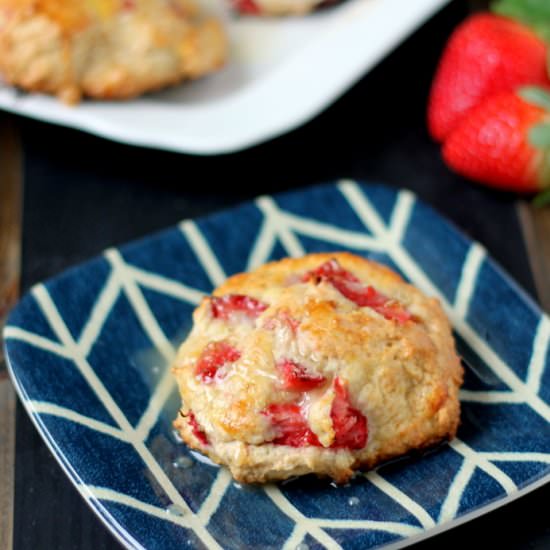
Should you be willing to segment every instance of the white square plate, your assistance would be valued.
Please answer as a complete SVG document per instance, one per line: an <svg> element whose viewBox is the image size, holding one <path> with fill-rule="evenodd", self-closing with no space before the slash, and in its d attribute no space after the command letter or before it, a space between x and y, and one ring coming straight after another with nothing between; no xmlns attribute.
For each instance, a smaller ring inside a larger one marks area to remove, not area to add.
<svg viewBox="0 0 550 550"><path fill-rule="evenodd" d="M204 0L206 10L221 17L225 22L230 41L229 63L221 72L201 80L127 102L106 102L86 101L75 107L68 107L51 97L35 94L22 94L8 85L0 86L0 108L38 119L80 129L124 143L188 153L209 154L233 152L275 137L304 123L315 116L330 104L448 0L349 0L339 5L305 17L293 18L271 18L239 17L228 12L226 0Z"/></svg>

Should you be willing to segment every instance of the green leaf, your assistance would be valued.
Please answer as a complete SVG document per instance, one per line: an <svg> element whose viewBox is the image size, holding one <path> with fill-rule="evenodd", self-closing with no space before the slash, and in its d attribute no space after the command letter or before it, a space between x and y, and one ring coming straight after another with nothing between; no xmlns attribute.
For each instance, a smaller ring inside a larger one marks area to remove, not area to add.
<svg viewBox="0 0 550 550"><path fill-rule="evenodd" d="M550 3L546 0L496 0L492 2L491 7L492 11L506 15L506 14L522 20L529 20L543 22L550 20Z"/></svg>
<svg viewBox="0 0 550 550"><path fill-rule="evenodd" d="M544 40L550 42L550 0L494 0L491 5L491 9L494 13L514 19L528 26Z"/></svg>
<svg viewBox="0 0 550 550"><path fill-rule="evenodd" d="M529 134L528 138L530 143L534 146L541 149L546 149L550 148L550 124L542 123L534 126L529 130Z"/></svg>
<svg viewBox="0 0 550 550"><path fill-rule="evenodd" d="M550 189L545 189L545 190L535 196L532 202L533 206L538 207L536 208L541 208L550 204Z"/></svg>
<svg viewBox="0 0 550 550"><path fill-rule="evenodd" d="M517 92L520 97L526 101L531 104L542 108L550 112L550 93L542 88L534 86L524 86Z"/></svg>

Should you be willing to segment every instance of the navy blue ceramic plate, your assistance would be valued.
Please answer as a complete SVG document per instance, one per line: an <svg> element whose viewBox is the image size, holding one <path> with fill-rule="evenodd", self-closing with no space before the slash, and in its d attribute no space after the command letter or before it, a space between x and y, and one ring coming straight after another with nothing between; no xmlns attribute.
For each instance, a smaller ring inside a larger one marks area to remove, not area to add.
<svg viewBox="0 0 550 550"><path fill-rule="evenodd" d="M183 547L288 549L341 548L364 549L386 544L400 547L472 518L525 493L550 479L550 321L500 270L477 243L472 243L407 191L396 192L382 186L364 186L350 181L272 197L265 197L225 213L177 227L115 250L32 289L13 312L5 330L6 350L15 385L36 426L79 491L114 534L128 547L169 550ZM170 428L179 403L174 384L166 367L190 325L193 306L226 276L283 256L344 249L384 262L427 293L439 297L451 319L466 368L462 421L456 440L425 455L387 464L341 488L309 477L277 485L249 488L233 483L227 471L188 451Z"/></svg>

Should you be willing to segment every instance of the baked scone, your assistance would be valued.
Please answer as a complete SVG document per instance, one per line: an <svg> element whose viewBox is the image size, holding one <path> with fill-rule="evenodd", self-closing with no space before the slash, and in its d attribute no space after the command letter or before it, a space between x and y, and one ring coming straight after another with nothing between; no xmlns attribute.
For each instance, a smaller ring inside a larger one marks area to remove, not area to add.
<svg viewBox="0 0 550 550"><path fill-rule="evenodd" d="M271 16L302 15L323 7L338 3L339 0L231 0L231 4L237 12L248 15Z"/></svg>
<svg viewBox="0 0 550 550"><path fill-rule="evenodd" d="M75 103L83 96L106 99L124 99L180 82L184 79L202 76L218 68L224 63L226 51L226 39L221 26L216 20L200 17L192 0L0 0L0 73L7 82L27 90L55 94L67 103Z"/></svg>
<svg viewBox="0 0 550 550"><path fill-rule="evenodd" d="M463 374L448 321L438 301L423 294L386 267L348 253L316 254L266 264L255 271L232 276L195 310L193 329L179 350L173 366L182 398L182 407L174 424L187 445L228 466L236 479L243 482L262 482L310 473L331 477L340 483L349 479L355 469L371 467L384 460L454 437L459 421L458 391Z"/></svg>

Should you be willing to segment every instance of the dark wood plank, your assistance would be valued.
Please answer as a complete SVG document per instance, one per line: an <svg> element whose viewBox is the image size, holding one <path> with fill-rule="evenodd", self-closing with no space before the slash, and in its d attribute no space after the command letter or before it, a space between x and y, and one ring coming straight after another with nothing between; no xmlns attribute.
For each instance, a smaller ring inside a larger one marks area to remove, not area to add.
<svg viewBox="0 0 550 550"><path fill-rule="evenodd" d="M5 115L0 118L0 325L2 324L9 310L16 300L19 290L21 255L21 212L22 190L21 155L19 137L12 117Z"/></svg>
<svg viewBox="0 0 550 550"><path fill-rule="evenodd" d="M0 332L4 324L6 316L17 298L19 292L21 253L21 212L22 190L21 153L19 137L12 118L4 115L0 120ZM0 345L0 548L10 549L13 544L15 443L15 393L8 378L3 356L3 349Z"/></svg>
<svg viewBox="0 0 550 550"><path fill-rule="evenodd" d="M527 249L531 268L537 291L539 302L546 311L550 313L550 207L538 208L533 206L527 202L523 201L518 204L518 212L523 234Z"/></svg>

